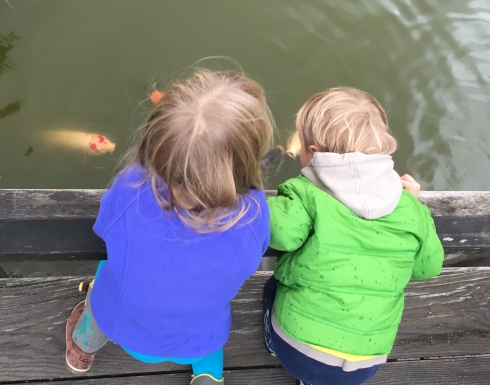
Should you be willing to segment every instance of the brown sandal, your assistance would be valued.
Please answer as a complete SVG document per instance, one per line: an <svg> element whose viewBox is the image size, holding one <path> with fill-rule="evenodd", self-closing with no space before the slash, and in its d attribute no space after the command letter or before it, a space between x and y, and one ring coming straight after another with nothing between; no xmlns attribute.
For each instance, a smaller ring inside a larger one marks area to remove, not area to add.
<svg viewBox="0 0 490 385"><path fill-rule="evenodd" d="M66 329L66 361L67 367L73 374L81 374L89 370L95 358L95 353L90 354L82 351L74 342L72 335L78 320L85 308L85 301L81 301L73 310L67 322Z"/></svg>

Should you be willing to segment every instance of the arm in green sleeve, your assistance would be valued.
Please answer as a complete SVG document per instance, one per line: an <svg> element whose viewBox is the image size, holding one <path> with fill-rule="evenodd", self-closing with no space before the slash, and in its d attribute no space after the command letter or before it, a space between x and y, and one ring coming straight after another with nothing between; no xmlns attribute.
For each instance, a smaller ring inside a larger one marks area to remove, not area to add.
<svg viewBox="0 0 490 385"><path fill-rule="evenodd" d="M296 191L284 184L279 187L279 196L271 197L267 199L270 211L270 224L271 234L270 247L277 250L288 251L292 251L301 247L307 239L311 231L313 225L312 220L302 202Z"/></svg>
<svg viewBox="0 0 490 385"><path fill-rule="evenodd" d="M436 232L436 229L429 209L425 205L422 208L424 212L423 214L425 222L425 232L424 236L420 241L421 246L416 255L412 274L412 278L416 280L421 280L430 278L439 275L441 271L444 258L444 251L442 245Z"/></svg>

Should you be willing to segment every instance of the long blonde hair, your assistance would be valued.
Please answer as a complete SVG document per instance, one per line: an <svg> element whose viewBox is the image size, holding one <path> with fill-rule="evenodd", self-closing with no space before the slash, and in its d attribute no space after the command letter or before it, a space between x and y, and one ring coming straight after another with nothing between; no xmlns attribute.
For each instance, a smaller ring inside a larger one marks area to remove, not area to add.
<svg viewBox="0 0 490 385"><path fill-rule="evenodd" d="M366 92L353 88L344 87L340 88L332 88L326 91L315 94L304 104L298 113L296 121L296 126L302 138L306 148L314 144L318 151L338 153L359 152L367 154L391 154L396 151L397 143L388 126L388 121L385 111L377 100Z"/></svg>
<svg viewBox="0 0 490 385"><path fill-rule="evenodd" d="M231 227L244 217L249 207L243 204L242 196L250 190L262 188L260 161L271 145L273 130L272 118L261 85L241 74L230 72L213 72L201 69L188 79L170 87L152 111L144 126L141 140L128 154L120 168L138 162L148 171L148 178L158 203L166 210L174 210L184 222L200 232L223 231ZM167 185L162 189L162 181Z"/></svg>

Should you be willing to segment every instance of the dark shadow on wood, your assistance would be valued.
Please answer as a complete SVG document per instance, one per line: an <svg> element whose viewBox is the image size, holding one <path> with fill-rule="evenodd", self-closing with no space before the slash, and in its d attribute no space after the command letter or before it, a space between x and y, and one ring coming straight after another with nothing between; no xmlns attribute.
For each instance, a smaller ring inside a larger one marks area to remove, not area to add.
<svg viewBox="0 0 490 385"><path fill-rule="evenodd" d="M100 198L105 190L0 190L0 262L82 260L100 260L106 258L105 244L91 231L98 211ZM478 265L490 265L490 219L490 192L422 192L421 201L429 206L432 211L438 233L447 254L458 257L448 259L445 265L470 265L474 259ZM283 253L269 248L264 256L278 256ZM277 191L265 191L268 196L276 195Z"/></svg>

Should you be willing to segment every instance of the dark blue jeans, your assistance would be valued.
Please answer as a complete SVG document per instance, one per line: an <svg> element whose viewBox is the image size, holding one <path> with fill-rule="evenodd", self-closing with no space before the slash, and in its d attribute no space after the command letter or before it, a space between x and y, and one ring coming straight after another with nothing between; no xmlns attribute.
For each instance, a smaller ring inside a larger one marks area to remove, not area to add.
<svg viewBox="0 0 490 385"><path fill-rule="evenodd" d="M267 348L276 355L285 370L292 376L306 385L359 385L369 380L377 371L379 365L364 369L360 369L350 372L345 372L342 368L328 365L313 359L303 354L292 347L277 335L271 325L271 315L277 287L277 281L273 275L265 284L263 293L264 307L264 337Z"/></svg>

